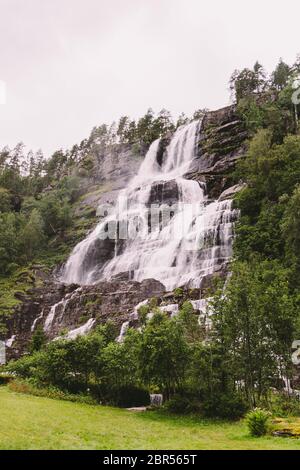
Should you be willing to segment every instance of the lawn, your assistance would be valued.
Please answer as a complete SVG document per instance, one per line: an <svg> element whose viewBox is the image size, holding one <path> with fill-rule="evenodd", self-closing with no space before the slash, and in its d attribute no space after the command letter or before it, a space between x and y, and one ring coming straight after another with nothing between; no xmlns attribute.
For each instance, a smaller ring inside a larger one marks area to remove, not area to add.
<svg viewBox="0 0 300 470"><path fill-rule="evenodd" d="M287 438L266 437L260 438L252 438L248 436L247 429L243 423L225 423L199 420L187 417L172 417L156 412L149 412L137 413L110 407L94 406L31 396L11 392L5 387L0 387L0 449L134 449L300 449L300 440Z"/></svg>

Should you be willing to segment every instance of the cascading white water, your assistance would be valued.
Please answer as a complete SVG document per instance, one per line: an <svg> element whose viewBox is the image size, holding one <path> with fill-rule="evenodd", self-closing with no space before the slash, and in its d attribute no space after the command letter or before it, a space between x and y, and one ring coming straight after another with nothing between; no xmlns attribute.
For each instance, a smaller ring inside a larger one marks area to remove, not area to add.
<svg viewBox="0 0 300 470"><path fill-rule="evenodd" d="M34 332L35 329L37 324L39 321L40 320L43 318L44 313L44 309L43 309L38 317L36 317L36 318L33 322L31 328L31 332Z"/></svg>
<svg viewBox="0 0 300 470"><path fill-rule="evenodd" d="M195 121L176 130L165 152L161 165L156 161L160 143L158 139L152 144L138 172L126 189L120 192L117 208L101 222L89 236L75 247L65 267L62 280L67 283L89 284L102 280L108 280L120 273L129 273L131 279L139 281L149 278L153 278L162 282L168 290L187 284L193 287L199 287L203 278L214 271L230 259L233 233L233 223L237 214L232 208L232 200L210 202L205 192L205 185L192 180L185 179L184 175L188 172L195 157L196 140L200 126L199 122ZM129 230L129 237L120 244L120 239L115 242L114 256L101 266L88 262L91 250L106 231L109 223L115 222L115 231L123 226L124 219ZM176 210L171 218L164 224L159 217L149 230L149 218L152 190L171 183L176 190ZM139 220L138 228L133 224L133 236L130 235L130 223Z"/></svg>
<svg viewBox="0 0 300 470"><path fill-rule="evenodd" d="M81 290L80 286L79 288L72 292L67 294L62 300L52 306L46 318L44 326L44 331L46 332L50 331L54 320L58 312L60 311L60 318L62 318L64 314L66 308L70 300L72 300L77 293L81 291ZM34 322L31 330L33 331L35 327L36 322L42 317L44 312L42 312L40 316Z"/></svg>
<svg viewBox="0 0 300 470"><path fill-rule="evenodd" d="M79 336L83 336L90 332L94 325L96 321L94 318L90 318L85 324L79 327L68 332L63 338L64 339L75 339ZM61 337L60 337L56 339L61 339Z"/></svg>
<svg viewBox="0 0 300 470"><path fill-rule="evenodd" d="M130 321L126 321L125 323L124 321L121 327L120 333L116 340L118 343L122 343L125 337L126 333L130 326Z"/></svg>

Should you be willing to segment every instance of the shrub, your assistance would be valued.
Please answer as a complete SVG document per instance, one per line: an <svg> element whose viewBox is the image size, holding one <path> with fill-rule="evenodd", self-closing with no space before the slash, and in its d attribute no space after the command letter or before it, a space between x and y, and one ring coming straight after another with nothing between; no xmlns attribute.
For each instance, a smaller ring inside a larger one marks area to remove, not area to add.
<svg viewBox="0 0 300 470"><path fill-rule="evenodd" d="M271 410L273 414L280 417L293 416L300 416L300 402L298 397L290 396L285 395L287 394L276 394L272 395Z"/></svg>
<svg viewBox="0 0 300 470"><path fill-rule="evenodd" d="M6 367L6 370L22 378L26 378L29 377L34 376L39 363L42 356L40 352L36 352L30 356L28 355L24 356L17 360L9 362Z"/></svg>
<svg viewBox="0 0 300 470"><path fill-rule="evenodd" d="M143 305L139 307L138 312L139 319L141 324L143 325L145 324L147 320L147 316L150 311L150 309L149 305Z"/></svg>
<svg viewBox="0 0 300 470"><path fill-rule="evenodd" d="M97 403L91 396L80 394L74 394L68 393L54 387L38 387L33 383L29 381L23 380L12 380L9 384L9 389L17 393L22 393L36 396L62 400L83 403L94 405Z"/></svg>
<svg viewBox="0 0 300 470"><path fill-rule="evenodd" d="M269 423L270 413L267 411L262 409L256 408L248 413L246 416L246 422L251 435L257 437L265 435L268 431L269 427Z"/></svg>
<svg viewBox="0 0 300 470"><path fill-rule="evenodd" d="M180 414L196 413L200 411L200 405L197 401L190 398L186 396L178 395L176 395L170 399L165 405L165 409L171 413Z"/></svg>
<svg viewBox="0 0 300 470"><path fill-rule="evenodd" d="M179 288L175 288L173 292L175 298L179 298L183 297L184 293L184 292L183 288L177 287Z"/></svg>
<svg viewBox="0 0 300 470"><path fill-rule="evenodd" d="M209 399L204 401L203 406L203 410L204 414L208 417L216 417L226 419L231 419L233 420L241 418L247 410L247 406L245 402L242 397L236 394L230 395L226 394L224 395L216 395Z"/></svg>

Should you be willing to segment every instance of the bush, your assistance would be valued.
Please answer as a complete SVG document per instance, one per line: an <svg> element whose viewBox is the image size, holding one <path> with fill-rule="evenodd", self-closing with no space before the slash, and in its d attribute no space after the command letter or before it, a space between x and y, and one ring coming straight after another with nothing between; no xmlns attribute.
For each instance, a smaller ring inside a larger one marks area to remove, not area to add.
<svg viewBox="0 0 300 470"><path fill-rule="evenodd" d="M298 397L288 396L285 394L275 394L272 396L271 409L272 413L277 416L281 417L292 416L300 416L300 402Z"/></svg>
<svg viewBox="0 0 300 470"><path fill-rule="evenodd" d="M200 410L200 405L197 401L190 398L186 396L178 395L176 395L170 399L165 405L165 409L170 412L172 413L179 414L198 413Z"/></svg>
<svg viewBox="0 0 300 470"><path fill-rule="evenodd" d="M203 406L203 410L204 414L208 417L215 417L225 419L230 419L235 420L241 418L245 414L247 410L247 406L245 402L242 397L236 394L231 395L216 395L209 399L204 401Z"/></svg>
<svg viewBox="0 0 300 470"><path fill-rule="evenodd" d="M139 307L138 312L139 320L142 325L146 325L145 324L147 320L147 316L150 311L150 309L149 305L143 305Z"/></svg>
<svg viewBox="0 0 300 470"><path fill-rule="evenodd" d="M9 362L6 367L7 371L16 375L22 378L27 378L35 375L36 370L39 364L40 360L42 356L39 352L35 352L34 354L30 355L26 355L17 360Z"/></svg>
<svg viewBox="0 0 300 470"><path fill-rule="evenodd" d="M23 380L14 380L9 383L9 389L14 392L27 394L42 397L82 403L93 405L97 404L95 400L91 396L78 394L74 394L68 393L54 387L41 388L37 386L29 381Z"/></svg>
<svg viewBox="0 0 300 470"><path fill-rule="evenodd" d="M251 435L257 437L259 437L265 435L268 431L269 427L269 423L270 413L267 411L262 409L256 408L248 413L246 416L246 422L249 429Z"/></svg>
<svg viewBox="0 0 300 470"><path fill-rule="evenodd" d="M121 407L131 407L148 406L150 403L150 396L148 391L142 388L134 386L124 386L117 389L112 392L112 401L114 405Z"/></svg>

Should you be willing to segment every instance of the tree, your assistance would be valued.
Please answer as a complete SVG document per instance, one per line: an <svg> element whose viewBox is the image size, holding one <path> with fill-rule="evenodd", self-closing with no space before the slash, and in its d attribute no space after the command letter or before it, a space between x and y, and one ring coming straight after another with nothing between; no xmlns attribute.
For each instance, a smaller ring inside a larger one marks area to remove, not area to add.
<svg viewBox="0 0 300 470"><path fill-rule="evenodd" d="M230 79L230 88L232 95L238 103L242 98L249 96L256 90L256 86L257 82L255 72L246 68L241 71L237 70L233 73Z"/></svg>
<svg viewBox="0 0 300 470"><path fill-rule="evenodd" d="M64 232L67 228L71 226L72 222L72 218L71 207L68 198L64 197L62 199L61 194L57 191L51 191L42 198L40 202L39 206L43 219L45 227L45 233L49 236L56 234L59 232Z"/></svg>
<svg viewBox="0 0 300 470"><path fill-rule="evenodd" d="M42 327L38 326L34 332L31 339L29 347L29 351L32 353L37 352L35 351L40 351L45 344L46 344L47 338Z"/></svg>
<svg viewBox="0 0 300 470"><path fill-rule="evenodd" d="M209 110L208 108L202 108L204 109L200 109L196 110L193 114L193 118L191 119L195 120L199 120L202 119L205 115L206 114L210 111Z"/></svg>
<svg viewBox="0 0 300 470"><path fill-rule="evenodd" d="M255 406L262 398L267 399L268 390L274 377L289 377L291 368L290 351L293 338L294 324L297 315L297 311L293 297L289 296L288 273L276 262L255 262L249 263L236 263L233 268L233 273L224 292L220 291L212 303L212 308L215 314L213 320L217 339L223 346L224 354L228 369L232 371L232 380L243 387L248 401L251 406Z"/></svg>
<svg viewBox="0 0 300 470"><path fill-rule="evenodd" d="M30 215L28 222L25 226L21 232L20 237L20 241L22 248L22 250L28 260L32 260L34 256L44 245L46 240L44 230L44 223L40 213L37 209L33 209Z"/></svg>
<svg viewBox="0 0 300 470"><path fill-rule="evenodd" d="M119 120L117 128L117 135L119 139L120 142L122 143L126 141L126 139L125 137L128 132L128 129L130 124L130 120L128 116L122 116Z"/></svg>
<svg viewBox="0 0 300 470"><path fill-rule="evenodd" d="M203 333L199 324L198 317L196 314L192 305L189 301L185 301L179 311L177 319L182 329L183 334L187 342L190 344L203 339Z"/></svg>
<svg viewBox="0 0 300 470"><path fill-rule="evenodd" d="M264 88L266 81L266 76L262 65L256 62L252 70L248 68L244 68L242 71L235 70L230 79L230 89L233 96L238 103L242 98L248 97L256 93L260 93Z"/></svg>
<svg viewBox="0 0 300 470"><path fill-rule="evenodd" d="M253 70L255 75L256 83L256 91L260 94L263 90L265 86L266 82L266 73L262 65L257 61L256 61L254 65Z"/></svg>
<svg viewBox="0 0 300 470"><path fill-rule="evenodd" d="M150 107L147 112L143 117L139 119L136 128L136 134L139 141L144 144L149 145L150 145L153 140L154 140L153 135L153 131L152 133L154 118L154 113L153 111Z"/></svg>
<svg viewBox="0 0 300 470"><path fill-rule="evenodd" d="M189 122L189 118L184 114L186 113L181 113L178 117L176 124L176 129L181 126L185 125Z"/></svg>
<svg viewBox="0 0 300 470"><path fill-rule="evenodd" d="M154 137L157 138L161 137L165 135L169 132L173 132L175 128L175 127L172 120L171 113L167 110L166 109L162 109L158 114L157 118L154 121L153 125L153 129Z"/></svg>
<svg viewBox="0 0 300 470"><path fill-rule="evenodd" d="M283 61L281 57L273 73L272 74L272 83L275 88L279 90L281 90L286 86L287 86L290 76L291 72L291 70L290 66Z"/></svg>
<svg viewBox="0 0 300 470"><path fill-rule="evenodd" d="M283 196L282 201L285 206L285 210L283 216L281 224L281 228L285 244L285 249L286 255L289 260L291 266L293 266L294 276L293 276L295 285L299 285L300 261L300 187L298 184L295 188L291 197Z"/></svg>
<svg viewBox="0 0 300 470"><path fill-rule="evenodd" d="M3 188L0 187L0 213L10 212L12 209L12 197L10 193L7 189Z"/></svg>
<svg viewBox="0 0 300 470"><path fill-rule="evenodd" d="M153 317L147 324L143 332L141 343L140 356L140 365L142 377L148 385L157 385L165 394L168 399L176 390L184 380L185 370L188 360L188 347L184 338L181 325L173 319L169 320L165 314L160 313L156 313Z"/></svg>
<svg viewBox="0 0 300 470"><path fill-rule="evenodd" d="M10 212L11 213L0 214L0 228L1 226L0 235L0 274L4 275L10 272L12 268L18 260L19 249L19 245L18 232L23 221L20 216Z"/></svg>

